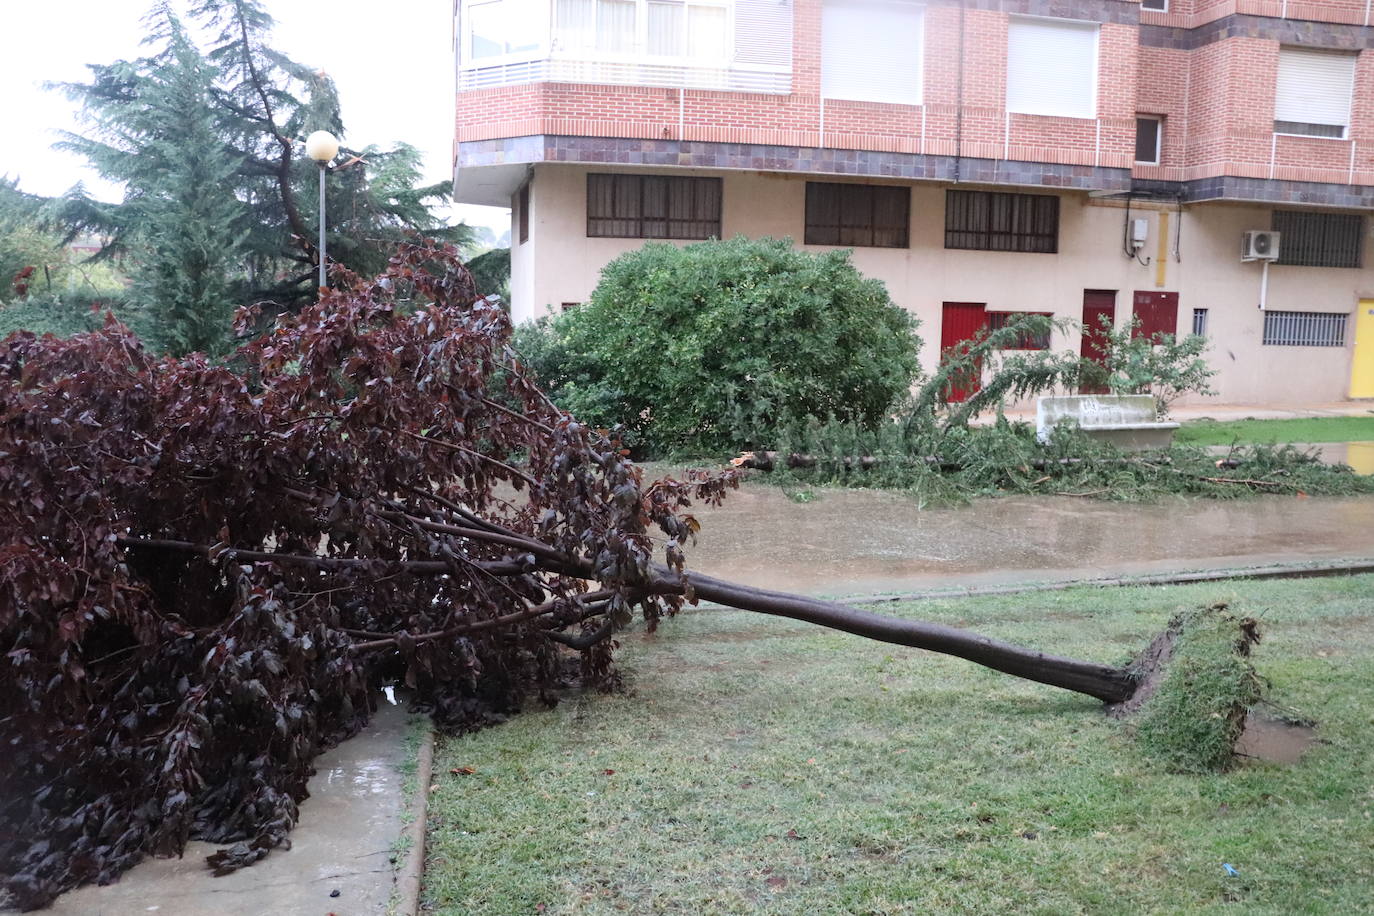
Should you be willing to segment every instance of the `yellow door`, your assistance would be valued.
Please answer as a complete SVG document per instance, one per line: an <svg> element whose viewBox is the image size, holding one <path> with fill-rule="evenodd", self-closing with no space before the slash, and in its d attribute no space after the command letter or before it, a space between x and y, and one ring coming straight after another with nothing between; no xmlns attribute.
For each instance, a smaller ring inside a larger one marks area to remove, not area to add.
<svg viewBox="0 0 1374 916"><path fill-rule="evenodd" d="M1349 397L1354 398L1374 398L1374 299L1361 299L1358 305L1355 324L1355 344Z"/></svg>
<svg viewBox="0 0 1374 916"><path fill-rule="evenodd" d="M1374 443L1368 442L1352 442L1346 444L1347 453L1345 461L1357 474L1366 475L1374 475Z"/></svg>

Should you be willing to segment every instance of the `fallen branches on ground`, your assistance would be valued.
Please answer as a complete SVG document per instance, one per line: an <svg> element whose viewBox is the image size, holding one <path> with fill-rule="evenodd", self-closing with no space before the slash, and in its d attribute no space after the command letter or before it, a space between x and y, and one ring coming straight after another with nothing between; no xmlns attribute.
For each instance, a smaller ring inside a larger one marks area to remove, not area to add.
<svg viewBox="0 0 1374 916"><path fill-rule="evenodd" d="M989 427L939 428L931 419L898 418L875 431L865 431L846 423L816 423L796 431L780 449L745 451L729 461L733 467L770 473L770 480L787 485L829 485L912 489L951 500L985 492L1055 493L1116 499L1147 499L1170 493L1226 498L1251 492L1338 495L1374 492L1374 477L1356 475L1348 466L1325 464L1317 454L1290 446L1235 446L1221 459L1201 449L1183 446L1130 454L1069 429L1056 430L1048 443L1039 441L1030 425L1001 421ZM1239 471L1225 476L1217 471Z"/></svg>

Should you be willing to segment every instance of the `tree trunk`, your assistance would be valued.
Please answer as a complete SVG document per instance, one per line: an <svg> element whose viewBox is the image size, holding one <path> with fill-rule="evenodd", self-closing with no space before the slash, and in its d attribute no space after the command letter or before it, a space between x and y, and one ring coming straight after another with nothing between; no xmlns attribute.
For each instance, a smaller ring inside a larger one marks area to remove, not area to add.
<svg viewBox="0 0 1374 916"><path fill-rule="evenodd" d="M1137 676L1129 669L1052 655L949 626L883 615L832 602L735 584L690 571L685 576L696 597L739 609L796 619L880 641L956 656L1004 673L1095 697L1110 705L1126 701L1135 690Z"/></svg>

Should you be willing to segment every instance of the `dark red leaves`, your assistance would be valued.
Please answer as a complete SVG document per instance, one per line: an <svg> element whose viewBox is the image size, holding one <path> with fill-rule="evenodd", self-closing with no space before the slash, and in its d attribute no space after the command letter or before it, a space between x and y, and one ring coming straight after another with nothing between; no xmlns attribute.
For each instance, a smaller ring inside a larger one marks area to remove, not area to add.
<svg viewBox="0 0 1374 916"><path fill-rule="evenodd" d="M248 344L221 366L197 357L157 361L113 318L98 332L62 341L19 332L0 342L0 743L0 884L23 907L36 907L79 881L112 879L148 853L177 854L192 836L225 846L208 861L220 873L252 863L288 840L316 755L363 726L382 686L403 680L443 725L459 729L501 720L532 694L548 702L573 683L612 684L613 630L637 610L652 624L683 600L655 593L654 562L679 568L697 523L677 513L693 499L717 501L734 479L701 474L646 485L620 446L558 411L511 358L508 316L497 306L474 300L470 279L451 249L419 243L402 246L382 279L366 283L340 276L321 302ZM671 547L659 553L649 532L666 535Z"/></svg>

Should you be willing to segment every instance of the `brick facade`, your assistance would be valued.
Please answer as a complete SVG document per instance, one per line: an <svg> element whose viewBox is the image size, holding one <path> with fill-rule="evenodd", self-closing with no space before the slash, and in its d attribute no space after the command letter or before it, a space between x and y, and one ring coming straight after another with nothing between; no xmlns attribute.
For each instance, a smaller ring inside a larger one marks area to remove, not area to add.
<svg viewBox="0 0 1374 916"><path fill-rule="evenodd" d="M820 90L821 0L794 0L792 91L783 95L640 86L537 82L460 92L456 112L457 165L463 163L462 147L478 142L526 136L608 138L786 147L811 150L813 160L828 150L855 150L908 155L1131 170L1142 181L1177 183L1180 194L1199 181L1218 177L1357 186L1374 186L1374 54L1361 54L1357 63L1355 104L1345 140L1274 135L1274 91L1280 45L1353 51L1368 49L1374 41L1363 0L1336 0L1286 5L1276 0L1173 0L1169 13L1145 11L1125 0L966 0L962 7L948 0L935 0L925 7L924 104L907 105L822 99ZM1096 118L1058 118L1010 113L1006 109L1007 21L1018 14L1100 22ZM1159 165L1134 166L1135 114L1163 116L1162 156Z"/></svg>
<svg viewBox="0 0 1374 916"><path fill-rule="evenodd" d="M462 202L504 205L519 187L529 195L528 221L513 229L511 309L518 321L587 300L605 263L646 241L588 233L590 174L614 171L718 178L722 187L721 236L778 237L806 246L806 187L813 180L905 186L912 202L907 246L853 248L854 266L883 282L894 300L920 319L925 329L924 367L935 368L944 303L982 303L991 311L1037 311L1078 322L1088 293L1113 298L1118 327L1129 321L1138 294L1168 292L1179 303L1175 331L1188 333L1196 310L1206 317L1217 391L1230 404L1329 401L1346 397L1354 363L1354 320L1337 344L1272 344L1264 338L1271 315L1257 307L1263 276L1269 311L1352 317L1374 307L1374 237L1365 218L1356 266L1274 265L1271 275L1239 255L1244 232L1273 229L1276 209L1326 208L1374 212L1374 56L1365 0L1172 0L1169 12L1141 11L1137 0L925 0L920 105L839 100L822 95L822 0L780 0L791 21L791 70L769 73L768 91L723 91L687 80L635 85L636 63L598 83L571 81L581 62L554 61L540 78L497 72L492 86L458 93L455 134L455 191ZM1008 32L1015 15L1097 22L1096 98L1091 117L1056 117L1008 111ZM1350 119L1341 139L1275 134L1278 70L1283 46L1358 53ZM947 236L948 190L958 187L1029 191L1058 198L1059 222L1054 252L950 247ZM1136 116L1156 116L1163 122L1159 164L1135 163ZM1056 332L1054 347L1079 348L1080 331ZM1140 223L1147 242L1139 251L1125 242Z"/></svg>

